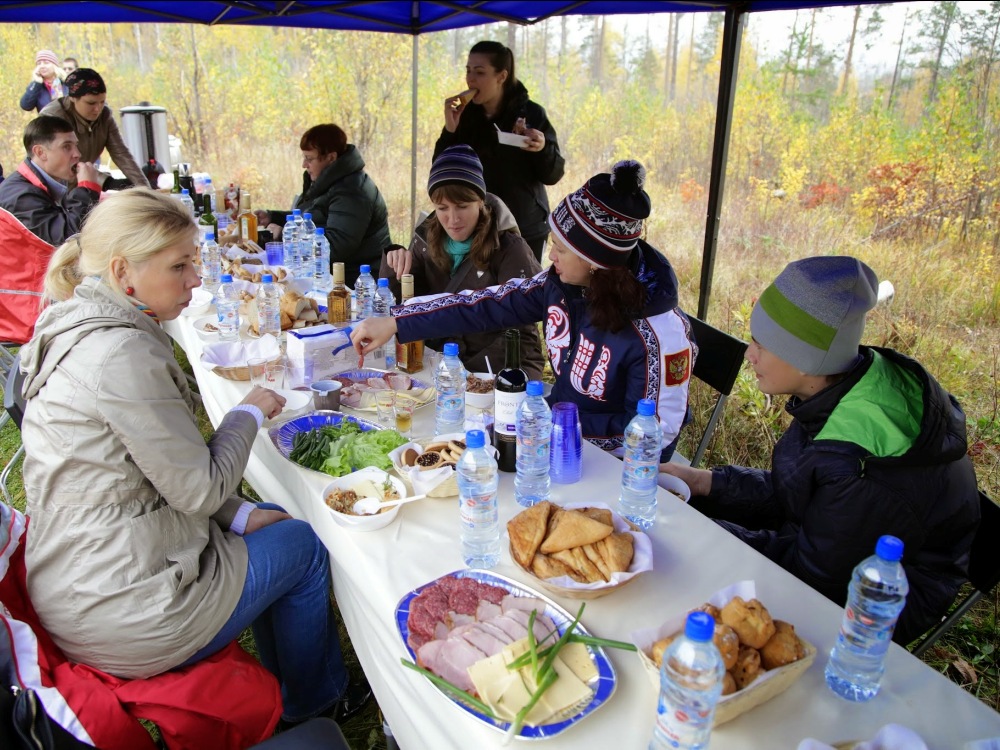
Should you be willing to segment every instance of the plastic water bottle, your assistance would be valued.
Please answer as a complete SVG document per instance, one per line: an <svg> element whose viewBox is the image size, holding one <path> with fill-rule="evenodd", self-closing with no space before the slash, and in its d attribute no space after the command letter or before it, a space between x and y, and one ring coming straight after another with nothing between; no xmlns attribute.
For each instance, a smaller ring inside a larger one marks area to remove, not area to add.
<svg viewBox="0 0 1000 750"><path fill-rule="evenodd" d="M298 245L296 235L296 226L292 215L286 215L286 220L282 230L282 234L283 256L288 269L292 276L296 276L300 261L298 253Z"/></svg>
<svg viewBox="0 0 1000 750"><path fill-rule="evenodd" d="M834 693L848 700L862 702L870 700L878 693L885 668L885 659L897 619L903 608L909 588L905 573L900 562L903 554L903 541L886 534L877 541L876 554L864 560L854 569L849 587L847 604L836 644L831 651L825 674L827 684Z"/></svg>
<svg viewBox="0 0 1000 750"><path fill-rule="evenodd" d="M657 477L661 450L662 429L655 415L655 402L650 399L640 399L637 406L637 414L629 423L624 433L625 446L619 507L621 515L644 530L653 526L656 514Z"/></svg>
<svg viewBox="0 0 1000 750"><path fill-rule="evenodd" d="M516 473L514 481L515 500L522 506L530 506L549 499L551 483L549 469L552 426L552 412L542 394L544 386L542 381L532 380L527 383L526 396L518 408L516 414Z"/></svg>
<svg viewBox="0 0 1000 750"><path fill-rule="evenodd" d="M281 333L280 318L280 302L282 294L280 288L275 284L272 274L264 274L258 292L256 299L258 314L260 335L270 334L279 338Z"/></svg>
<svg viewBox="0 0 1000 750"><path fill-rule="evenodd" d="M187 188L183 188L180 193L178 199L186 208L189 212L192 218L196 218L195 213L194 203Z"/></svg>
<svg viewBox="0 0 1000 750"><path fill-rule="evenodd" d="M208 195L210 200L211 212L214 214L217 210L217 195L214 186L210 177L206 177L204 183L201 195Z"/></svg>
<svg viewBox="0 0 1000 750"><path fill-rule="evenodd" d="M307 252L303 255L310 260L313 256L312 250L314 241L316 225L312 220L312 216L311 212L304 212L302 215L302 228L301 241L307 246Z"/></svg>
<svg viewBox="0 0 1000 750"><path fill-rule="evenodd" d="M461 542L463 559L470 568L494 568L499 561L500 547L500 529L498 509L498 491L499 475L497 463L492 454L492 445L488 449L484 431L472 429L466 433L466 449L456 466L461 518Z"/></svg>
<svg viewBox="0 0 1000 750"><path fill-rule="evenodd" d="M328 292L332 288L330 260L330 245L325 235L325 228L319 227L314 229L313 252L313 290Z"/></svg>
<svg viewBox="0 0 1000 750"><path fill-rule="evenodd" d="M241 302L238 291L233 284L232 274L223 274L221 278L221 284L216 295L215 301L218 318L218 326L220 330L220 338L225 341L233 341L239 338L240 319L239 310Z"/></svg>
<svg viewBox="0 0 1000 750"><path fill-rule="evenodd" d="M303 270L308 264L309 254L309 246L312 240L312 235L306 236L304 233L304 221L301 209L293 209L293 218L294 240L296 248L295 255L297 259L297 264L295 268L295 276L300 276L308 272Z"/></svg>
<svg viewBox="0 0 1000 750"><path fill-rule="evenodd" d="M715 708L721 693L725 668L720 652L713 642L714 619L705 612L693 612L687 616L684 635L673 641L663 654L660 675L660 693L657 705L657 718L649 750L700 750L707 747L714 719Z"/></svg>
<svg viewBox="0 0 1000 750"><path fill-rule="evenodd" d="M435 416L435 434L440 435L463 431L465 416L465 394L467 383L467 372L458 356L458 343L448 342L443 346L443 355L437 366L434 379L437 392Z"/></svg>
<svg viewBox="0 0 1000 750"><path fill-rule="evenodd" d="M374 299L376 288L376 283L374 278L371 273L371 269L369 265L365 264L360 266L360 274L355 284L354 289L357 300L357 320L363 320L374 316Z"/></svg>
<svg viewBox="0 0 1000 750"><path fill-rule="evenodd" d="M378 278L377 287L373 303L373 317L391 317L391 308L395 305L396 301L389 287L389 282L387 278ZM396 365L396 339L393 335L380 349L376 354L376 358L384 362L385 369L394 370Z"/></svg>
<svg viewBox="0 0 1000 750"><path fill-rule="evenodd" d="M208 231L200 247L202 283L205 289L214 293L219 287L221 272L221 258L220 249L215 240L214 232Z"/></svg>

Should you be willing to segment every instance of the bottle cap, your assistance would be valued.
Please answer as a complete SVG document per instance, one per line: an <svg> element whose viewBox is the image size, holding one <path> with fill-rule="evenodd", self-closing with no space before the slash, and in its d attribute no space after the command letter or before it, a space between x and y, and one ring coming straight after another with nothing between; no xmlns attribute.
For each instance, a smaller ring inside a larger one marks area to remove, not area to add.
<svg viewBox="0 0 1000 750"><path fill-rule="evenodd" d="M227 274L222 274L221 279L221 283L230 283L234 280L231 274L225 273Z"/></svg>
<svg viewBox="0 0 1000 750"><path fill-rule="evenodd" d="M884 560L891 562L897 562L902 558L903 554L904 544L899 538L889 535L885 535L879 538L876 547L876 555Z"/></svg>
<svg viewBox="0 0 1000 750"><path fill-rule="evenodd" d="M360 266L360 273L363 274L370 274L371 269L369 264L364 264Z"/></svg>
<svg viewBox="0 0 1000 750"><path fill-rule="evenodd" d="M205 183L206 185L212 183L212 179L210 177L206 177L208 178L205 178Z"/></svg>
<svg viewBox="0 0 1000 750"><path fill-rule="evenodd" d="M181 193L183 195L189 195L189 190L185 188L182 188Z"/></svg>
<svg viewBox="0 0 1000 750"><path fill-rule="evenodd" d="M637 406L637 411L640 416L650 416L655 414L655 402L651 399L639 399Z"/></svg>
<svg viewBox="0 0 1000 750"><path fill-rule="evenodd" d="M214 232L206 232L205 235L205 240L208 241L213 241L215 240L215 236Z"/></svg>
<svg viewBox="0 0 1000 750"><path fill-rule="evenodd" d="M301 215L301 209L293 209L293 216L297 217Z"/></svg>
<svg viewBox="0 0 1000 750"><path fill-rule="evenodd" d="M383 277L378 279L377 284L379 288L389 288L389 280Z"/></svg>
<svg viewBox="0 0 1000 750"><path fill-rule="evenodd" d="M695 641L704 642L711 641L714 634L715 622L710 614L703 612L692 612L687 617L685 625L685 636L689 639Z"/></svg>
<svg viewBox="0 0 1000 750"><path fill-rule="evenodd" d="M457 356L459 352L459 348L457 343L453 342L449 342L444 344L443 351L444 356Z"/></svg>
<svg viewBox="0 0 1000 750"><path fill-rule="evenodd" d="M534 380L527 382L526 392L528 396L539 396L543 394L544 390L544 385L543 381Z"/></svg>
<svg viewBox="0 0 1000 750"><path fill-rule="evenodd" d="M286 223L290 222L294 220L294 216L290 214L288 215L286 215Z"/></svg>
<svg viewBox="0 0 1000 750"><path fill-rule="evenodd" d="M311 212L306 212L303 214L303 218L307 220L311 220L312 216Z"/></svg>
<svg viewBox="0 0 1000 750"><path fill-rule="evenodd" d="M472 449L481 448L485 446L485 433L481 430L469 430L466 434L466 444L467 448Z"/></svg>
<svg viewBox="0 0 1000 750"><path fill-rule="evenodd" d="M321 236L325 235L325 228L321 227L317 227L315 230L315 233L317 236Z"/></svg>
<svg viewBox="0 0 1000 750"><path fill-rule="evenodd" d="M262 277L262 283L273 283L273 278L272 274L263 274Z"/></svg>

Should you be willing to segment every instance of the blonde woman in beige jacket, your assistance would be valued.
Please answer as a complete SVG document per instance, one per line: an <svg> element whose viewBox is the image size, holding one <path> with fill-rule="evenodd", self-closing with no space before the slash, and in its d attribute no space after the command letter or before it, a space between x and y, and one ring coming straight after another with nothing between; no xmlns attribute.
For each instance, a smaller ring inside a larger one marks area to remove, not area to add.
<svg viewBox="0 0 1000 750"><path fill-rule="evenodd" d="M197 428L192 395L160 321L178 317L201 282L194 267L196 226L180 203L149 190L136 188L103 202L88 217L81 232L55 251L46 279L46 294L55 302L40 315L33 338L20 352L26 402L22 431L26 454L23 472L30 526L26 549L28 590L43 625L70 659L127 678L142 678L197 661L221 649L251 625L262 662L281 681L285 720L296 722L324 712L341 719L368 700L367 684L349 684L331 611L329 555L307 523L289 518L279 507L244 502L235 495L262 419L279 414L285 401L271 390L256 388L224 418L207 443Z"/></svg>

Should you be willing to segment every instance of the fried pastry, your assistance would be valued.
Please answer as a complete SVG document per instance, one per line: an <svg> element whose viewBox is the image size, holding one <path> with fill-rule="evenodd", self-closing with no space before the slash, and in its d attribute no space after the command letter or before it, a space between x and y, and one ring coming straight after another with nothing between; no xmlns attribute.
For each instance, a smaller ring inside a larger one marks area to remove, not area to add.
<svg viewBox="0 0 1000 750"><path fill-rule="evenodd" d="M760 654L757 649L747 646L741 646L739 650L738 656L735 664L731 671L738 690L741 690L752 683L757 676L762 673Z"/></svg>
<svg viewBox="0 0 1000 750"><path fill-rule="evenodd" d="M768 670L777 668L796 661L805 655L804 647L795 632L794 626L784 621L774 620L776 632L760 650L761 662L764 668Z"/></svg>
<svg viewBox="0 0 1000 750"><path fill-rule="evenodd" d="M577 575L574 570L561 562L543 554L536 553L531 562L531 570L533 574L540 578L546 579L564 576L568 576L577 581Z"/></svg>
<svg viewBox="0 0 1000 750"><path fill-rule="evenodd" d="M736 663L740 648L739 639L735 631L730 627L722 623L716 623L713 637L713 641L721 653L725 667L727 671L733 669Z"/></svg>
<svg viewBox="0 0 1000 750"><path fill-rule="evenodd" d="M612 534L613 528L577 512L561 510L557 510L551 517L547 536L541 545L540 549L542 553L549 554L596 542Z"/></svg>
<svg viewBox="0 0 1000 750"><path fill-rule="evenodd" d="M612 513L609 509L592 507L586 507L577 510L577 512L581 513L608 526L614 526Z"/></svg>
<svg viewBox="0 0 1000 750"><path fill-rule="evenodd" d="M507 527L510 539L512 553L516 562L523 567L527 568L532 567L532 560L543 540L547 526L549 515L553 507L550 502L546 501L536 504L515 516L507 523Z"/></svg>
<svg viewBox="0 0 1000 750"><path fill-rule="evenodd" d="M737 689L735 680L732 674L727 671L723 678L723 686L721 695L724 696L734 693Z"/></svg>
<svg viewBox="0 0 1000 750"><path fill-rule="evenodd" d="M775 627L769 612L759 600L751 599L748 603L740 597L734 597L721 611L721 620L735 631L739 638L741 644L760 649L771 637L775 631Z"/></svg>
<svg viewBox="0 0 1000 750"><path fill-rule="evenodd" d="M699 611L709 614L717 623L721 622L721 612L719 608L707 602L702 605L692 610L692 612Z"/></svg>
<svg viewBox="0 0 1000 750"><path fill-rule="evenodd" d="M679 635L679 633L677 633L659 640L654 643L651 650L651 657L658 668L662 665L662 656L666 649Z"/></svg>

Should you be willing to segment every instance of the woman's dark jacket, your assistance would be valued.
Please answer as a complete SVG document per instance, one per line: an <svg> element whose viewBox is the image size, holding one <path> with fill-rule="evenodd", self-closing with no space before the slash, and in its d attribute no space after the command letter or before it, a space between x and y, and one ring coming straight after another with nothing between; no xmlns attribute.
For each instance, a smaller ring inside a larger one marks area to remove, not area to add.
<svg viewBox="0 0 1000 750"><path fill-rule="evenodd" d="M466 144L474 149L482 162L487 190L500 198L512 212L522 236L528 241L549 235L547 220L549 206L545 185L555 185L564 175L564 159L560 153L556 134L543 107L529 100L527 89L518 81L506 98L503 108L493 120L489 119L481 105L471 103L464 109L454 134L443 129L434 149L434 159L445 149L456 144ZM540 152L529 152L519 148L499 144L496 126L506 132L512 132L516 121L523 116L527 127L544 132L546 143Z"/></svg>
<svg viewBox="0 0 1000 750"><path fill-rule="evenodd" d="M889 349L861 347L861 361L840 381L805 401L793 397L786 407L794 421L774 447L771 472L732 466L714 469L710 501L723 519L761 528L756 531L722 521L730 531L835 602L844 604L853 568L874 551L878 537L889 533L905 542L903 562L910 590L893 639L905 644L923 633L946 611L966 577L971 542L979 522L978 491L973 467L966 453L966 418L956 400L916 361Z"/></svg>
<svg viewBox="0 0 1000 750"><path fill-rule="evenodd" d="M413 255L414 296L445 293L450 294L467 289L476 290L501 284L511 279L529 278L542 271L529 247L518 233L514 219L507 207L495 195L487 194L487 203L491 210L490 229L492 246L496 248L487 269L478 269L468 255L454 272L440 268L432 262L426 238L428 227L437 220L433 214L418 227L409 248ZM460 357L469 372L487 372L486 356L494 372L504 364L505 354L504 328L466 334L446 338L458 342ZM525 324L517 327L520 332L521 367L531 379L541 379L544 362L536 324ZM400 284L388 263L383 259L378 277L388 277L395 299L400 300ZM427 343L436 350L440 350L446 339L430 338Z"/></svg>
<svg viewBox="0 0 1000 750"><path fill-rule="evenodd" d="M391 244L386 204L377 186L364 170L365 162L354 144L348 144L346 151L326 167L314 183L305 171L302 194L295 200L293 207L312 214L312 220L316 226L325 228L325 235L331 246L331 267L334 262L345 262L345 281L352 288L360 272L361 264L370 264L373 270L378 267L384 249ZM288 212L269 211L271 222L283 226Z"/></svg>

